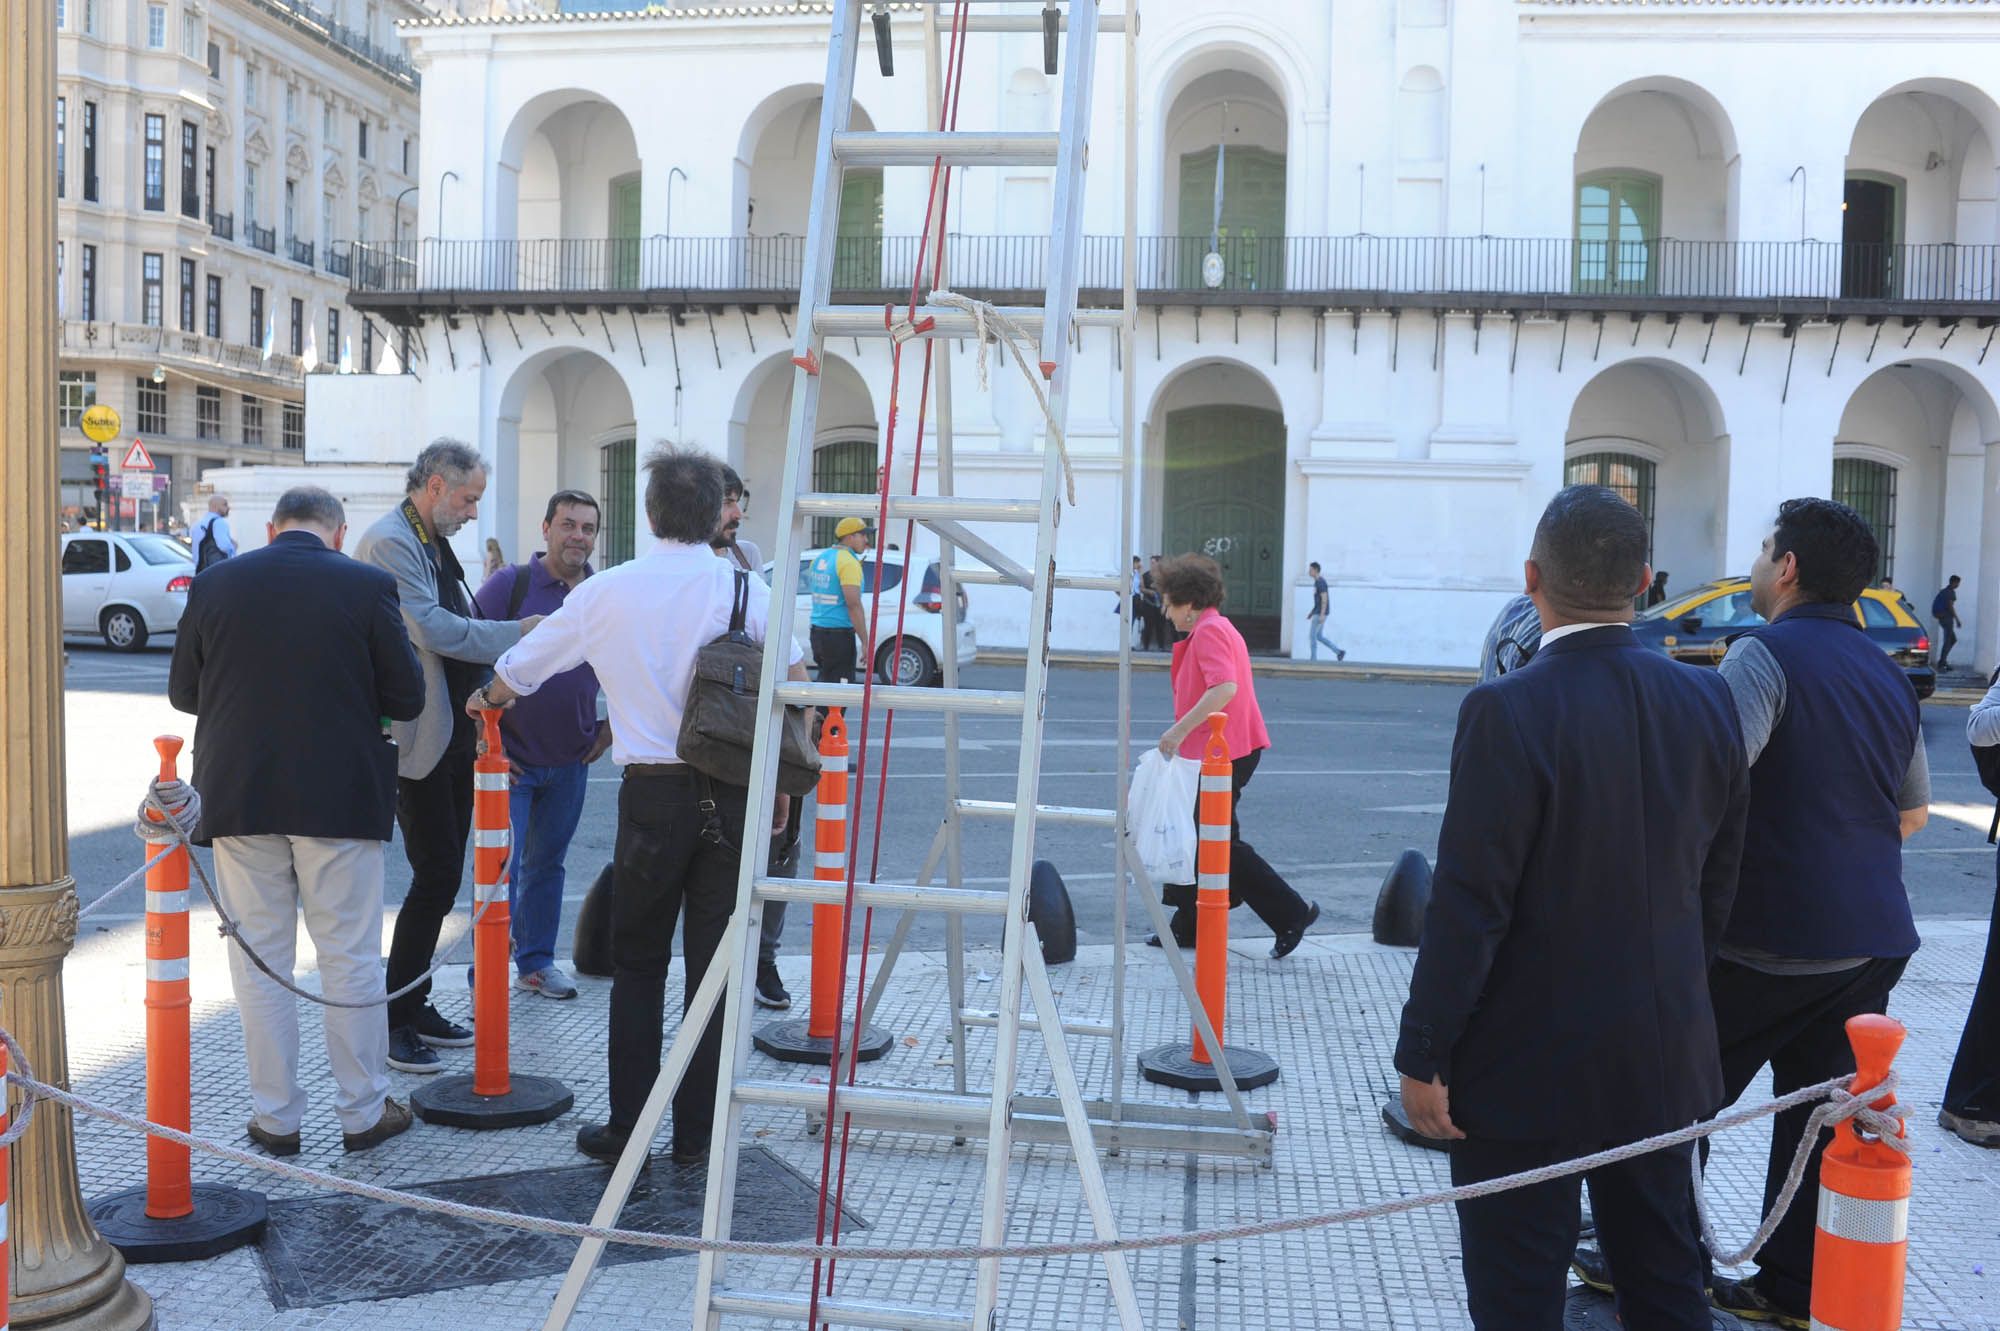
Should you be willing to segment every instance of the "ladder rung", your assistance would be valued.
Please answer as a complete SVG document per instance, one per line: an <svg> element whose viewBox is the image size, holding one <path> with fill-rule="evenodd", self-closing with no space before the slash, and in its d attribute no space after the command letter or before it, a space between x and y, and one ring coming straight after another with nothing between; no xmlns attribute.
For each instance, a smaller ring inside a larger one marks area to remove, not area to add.
<svg viewBox="0 0 2000 1331"><path fill-rule="evenodd" d="M822 1295L817 1304L818 1320L837 1325L898 1331L973 1331L972 1317L928 1308ZM756 1316L792 1322L804 1321L812 1309L806 1296L786 1293L717 1288L710 1293L710 1308L717 1313Z"/></svg>
<svg viewBox="0 0 2000 1331"><path fill-rule="evenodd" d="M884 709L1006 716L1020 716L1024 705L1024 695L1017 691L958 689L879 685L873 687L874 704ZM865 688L859 684L784 681L777 687L778 698L787 704L851 708L859 708Z"/></svg>
<svg viewBox="0 0 2000 1331"><path fill-rule="evenodd" d="M1065 1021L1061 1023L1064 1034L1109 1038L1112 1032L1109 1023L1098 1021ZM987 1009L963 1009L959 1017L965 1026L988 1028L997 1027L999 1018L998 1011ZM1026 1029L1041 1030L1040 1018L1030 1012L1023 1012L1020 1016L1020 1026Z"/></svg>
<svg viewBox="0 0 2000 1331"><path fill-rule="evenodd" d="M928 495L890 495L887 505L890 519L1038 523L1040 516L1039 500ZM880 498L872 493L819 493L801 494L793 505L796 513L803 516L836 517L878 512Z"/></svg>
<svg viewBox="0 0 2000 1331"><path fill-rule="evenodd" d="M987 15L968 15L967 30L973 32L1014 33L1038 33L1043 31L1042 18L1036 14ZM1125 28L1125 16L1121 14L1100 14L1098 21L1099 33L1122 34ZM1068 31L1068 18L1065 14L1059 21L1062 31Z"/></svg>
<svg viewBox="0 0 2000 1331"><path fill-rule="evenodd" d="M823 336L856 337L888 337L891 333L883 307L836 305L818 308L814 315L814 330ZM977 331L977 322L970 313L951 307L918 306L915 322L920 326L928 319L935 324L917 337L970 339ZM1029 335L1038 338L1045 313L1039 307L999 307L999 312ZM1122 321L1122 309L1093 308L1076 310L1072 322L1081 327L1117 327ZM895 307L896 319L908 317L908 305Z"/></svg>
<svg viewBox="0 0 2000 1331"><path fill-rule="evenodd" d="M1116 814L1113 810L1083 807L1036 804L1035 815L1038 822L1113 828L1116 824ZM1015 816L1016 804L1012 801L959 798L954 802L958 811L969 816L1011 819Z"/></svg>
<svg viewBox="0 0 2000 1331"><path fill-rule="evenodd" d="M856 905L884 909L928 909L962 914L1005 915L1009 894L1000 891L858 881L855 886ZM841 905L846 901L845 883L803 879L759 878L754 885L760 899Z"/></svg>
<svg viewBox="0 0 2000 1331"><path fill-rule="evenodd" d="M1055 576L1056 589L1119 592L1124 591L1129 584L1128 580L1112 575L1065 573L1059 570ZM1020 586L1019 581L992 570L971 568L960 569L955 567L953 574L955 581L970 585L1005 586Z"/></svg>
<svg viewBox="0 0 2000 1331"><path fill-rule="evenodd" d="M839 1112L851 1111L873 1123L907 1121L913 1130L936 1123L954 1127L987 1122L991 1106L987 1096L870 1085L841 1086L836 1089L835 1108ZM827 1088L822 1082L746 1080L737 1083L734 1091L740 1104L796 1110L823 1115L827 1104Z"/></svg>
<svg viewBox="0 0 2000 1331"><path fill-rule="evenodd" d="M946 166L1054 166L1058 160L1061 136L1052 132L904 132L850 131L832 135L833 157L846 167L930 166L941 157Z"/></svg>

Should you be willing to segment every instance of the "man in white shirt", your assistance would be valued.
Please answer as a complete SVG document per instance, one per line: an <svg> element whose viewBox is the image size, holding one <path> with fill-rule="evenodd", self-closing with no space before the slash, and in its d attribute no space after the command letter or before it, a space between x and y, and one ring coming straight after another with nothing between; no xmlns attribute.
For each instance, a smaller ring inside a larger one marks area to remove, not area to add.
<svg viewBox="0 0 2000 1331"><path fill-rule="evenodd" d="M719 945L736 900L747 791L715 781L680 762L677 741L696 653L729 628L736 573L708 545L721 520L725 481L721 464L706 455L662 449L647 460L646 512L656 543L648 553L579 583L556 612L495 663L495 680L471 696L467 710L508 705L562 672L587 663L593 667L605 695L613 737L612 757L622 768L612 904L613 976L608 1039L610 1121L578 1131L579 1151L612 1162L622 1153L659 1072L666 980L676 919L681 916L686 957L685 996L691 1001ZM704 1162L712 1128L721 1036L719 1009L705 1032L674 1098L673 1158L677 1164ZM770 594L760 577L749 577L745 632L760 644L765 638ZM789 644L792 680L806 679L797 645ZM780 794L773 815L777 829L787 821L789 800Z"/></svg>
<svg viewBox="0 0 2000 1331"><path fill-rule="evenodd" d="M207 510L190 531L189 542L195 553L198 572L235 555L237 546L227 520L231 507L228 497L219 493L209 497Z"/></svg>

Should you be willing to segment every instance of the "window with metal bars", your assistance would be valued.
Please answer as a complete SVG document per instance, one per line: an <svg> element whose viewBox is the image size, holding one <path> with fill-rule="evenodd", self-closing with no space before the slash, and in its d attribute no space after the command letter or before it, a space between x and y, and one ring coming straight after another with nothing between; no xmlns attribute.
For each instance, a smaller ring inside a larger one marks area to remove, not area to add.
<svg viewBox="0 0 2000 1331"><path fill-rule="evenodd" d="M251 395L243 394L240 403L243 445L250 447L265 447L264 405L262 400Z"/></svg>
<svg viewBox="0 0 2000 1331"><path fill-rule="evenodd" d="M221 393L219 389L207 386L198 386L196 392L196 438L203 440L219 440L221 436Z"/></svg>
<svg viewBox="0 0 2000 1331"><path fill-rule="evenodd" d="M1567 461L1565 483L1599 485L1611 489L1640 512L1646 522L1650 555L1655 523L1656 463L1636 455L1612 452L1601 452L1574 456Z"/></svg>
<svg viewBox="0 0 2000 1331"><path fill-rule="evenodd" d="M137 404L135 428L139 434L162 434L166 432L168 398L166 385L153 383L147 376L136 380Z"/></svg>
<svg viewBox="0 0 2000 1331"><path fill-rule="evenodd" d="M635 553L636 487L636 439L621 439L602 445L599 494L603 504L598 552L600 567L610 567L632 559Z"/></svg>
<svg viewBox="0 0 2000 1331"><path fill-rule="evenodd" d="M283 404L281 420L281 444L284 449L292 451L303 451L304 443L304 412L302 404L288 402Z"/></svg>
<svg viewBox="0 0 2000 1331"><path fill-rule="evenodd" d="M1891 465L1863 458L1835 458L1833 466L1832 498L1856 511L1867 523L1878 541L1879 551L1875 580L1894 577L1894 546L1898 469Z"/></svg>
<svg viewBox="0 0 2000 1331"><path fill-rule="evenodd" d="M813 490L820 493L850 493L866 495L875 493L878 458L877 444L872 438L831 442L816 447L813 458ZM836 517L813 519L812 541L815 548L831 545L840 518Z"/></svg>

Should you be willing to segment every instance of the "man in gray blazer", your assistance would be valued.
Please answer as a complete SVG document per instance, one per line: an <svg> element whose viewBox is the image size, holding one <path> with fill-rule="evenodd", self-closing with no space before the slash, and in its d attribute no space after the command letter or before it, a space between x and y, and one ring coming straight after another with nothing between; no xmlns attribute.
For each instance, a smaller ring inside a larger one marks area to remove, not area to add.
<svg viewBox="0 0 2000 1331"><path fill-rule="evenodd" d="M423 669L425 703L415 721L391 723L391 735L398 747L397 817L413 877L393 932L385 979L392 995L429 970L441 927L459 893L472 814L477 729L461 704L487 677L489 665L541 620L537 615L517 622L478 620L449 538L474 517L487 480L485 463L471 446L443 437L423 449L408 472L406 499L365 531L355 549L356 558L386 570L397 579L404 622ZM442 1016L430 1002L427 980L388 1004L389 1065L410 1073L435 1073L441 1065L434 1048L472 1045L473 1031Z"/></svg>

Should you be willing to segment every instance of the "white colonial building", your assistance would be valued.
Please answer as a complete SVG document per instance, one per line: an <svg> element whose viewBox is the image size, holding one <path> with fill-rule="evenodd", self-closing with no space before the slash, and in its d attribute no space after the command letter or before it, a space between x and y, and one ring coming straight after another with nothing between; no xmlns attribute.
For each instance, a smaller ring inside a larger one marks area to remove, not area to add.
<svg viewBox="0 0 2000 1331"><path fill-rule="evenodd" d="M1780 498L1832 493L1865 512L1883 537L1884 570L1921 607L1950 572L1982 666L2000 651L2000 469L1997 144L2000 140L2000 0L1270 0L1144 0L1139 71L1141 549L1211 549L1228 563L1230 610L1264 649L1304 655L1308 560L1324 565L1338 638L1361 660L1465 664L1519 570L1535 517L1566 477L1617 485L1650 516L1657 565L1681 588L1746 568ZM325 384L340 459L389 462L440 433L475 441L497 464L483 528L514 556L533 541L544 495L559 484L596 488L610 504L607 557L629 557L640 530L634 460L660 439L714 449L771 496L794 374L789 359L829 20L823 4L435 19L403 26L421 71L424 180L452 179L410 243L357 273L352 305L417 335L416 376ZM1017 302L1040 283L1051 201L1046 175L1011 168L963 173L950 198L954 287ZM849 173L836 284L855 303L904 296L926 201L924 172ZM1113 564L1119 368L1109 333L1084 333L1071 421L1086 520L1065 523L1063 559L1081 569ZM886 343L829 347L815 488L872 489L888 402ZM1040 420L1025 386L1005 377L981 395L963 358L956 393L960 485L1018 492L1039 466ZM1111 303L1119 280L1124 114L1119 38L1103 39L1087 198L1086 303ZM975 38L960 127L1052 129L1057 92L1033 35ZM896 77L864 61L854 120L873 128L923 128L922 44L914 6L895 7ZM1116 632L1104 594L1064 594L1057 644L1107 648ZM973 603L983 643L1022 640L1020 595L979 587ZM753 503L752 534L767 542L775 514ZM1201 271L1211 247L1225 260L1219 283Z"/></svg>

